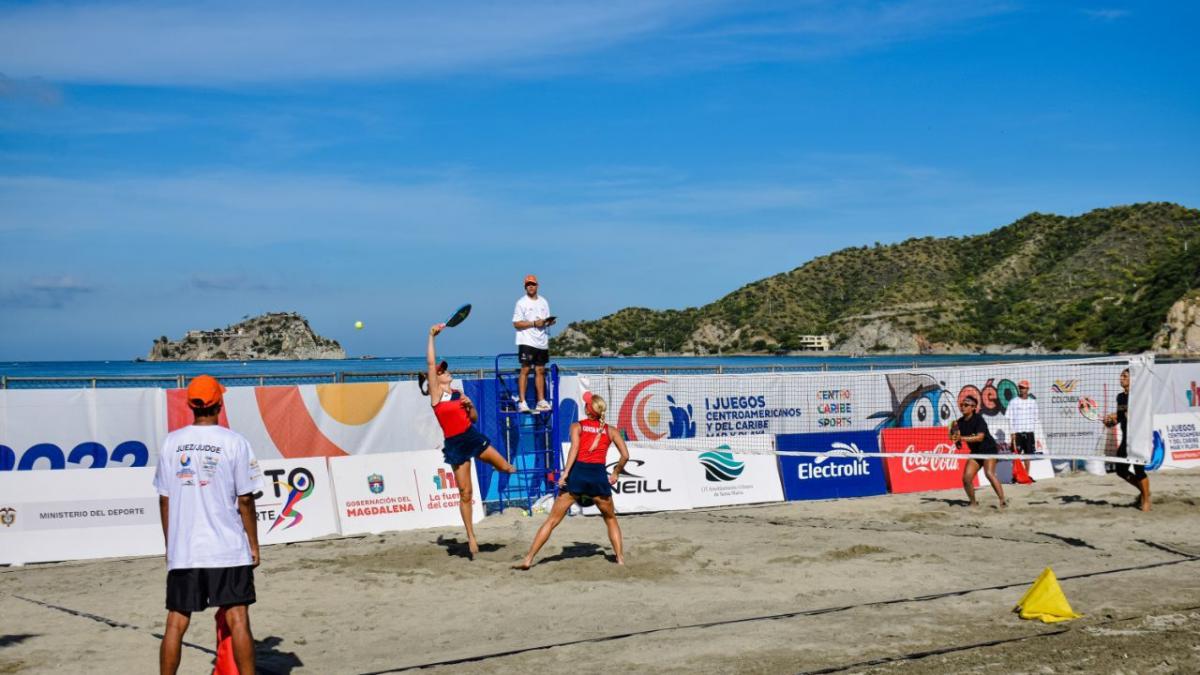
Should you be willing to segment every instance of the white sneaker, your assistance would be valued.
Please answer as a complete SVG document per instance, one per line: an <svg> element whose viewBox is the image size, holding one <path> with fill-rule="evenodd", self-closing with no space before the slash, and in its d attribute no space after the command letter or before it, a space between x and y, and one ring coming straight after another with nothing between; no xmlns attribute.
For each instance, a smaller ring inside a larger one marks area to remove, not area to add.
<svg viewBox="0 0 1200 675"><path fill-rule="evenodd" d="M525 401L522 400L518 402L517 408L518 412L523 413L531 413L532 411L528 405Z"/></svg>
<svg viewBox="0 0 1200 675"><path fill-rule="evenodd" d="M539 400L536 405L536 410L540 412L548 412L552 410L552 405L548 401L544 400Z"/></svg>

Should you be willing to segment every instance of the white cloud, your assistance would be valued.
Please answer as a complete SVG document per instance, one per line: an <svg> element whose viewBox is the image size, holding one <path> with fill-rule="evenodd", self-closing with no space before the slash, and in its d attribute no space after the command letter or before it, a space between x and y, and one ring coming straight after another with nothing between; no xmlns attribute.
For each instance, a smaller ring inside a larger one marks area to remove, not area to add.
<svg viewBox="0 0 1200 675"><path fill-rule="evenodd" d="M43 277L33 278L8 289L0 289L0 307L24 309L60 309L66 307L82 296L95 292L96 288L68 275L53 277Z"/></svg>
<svg viewBox="0 0 1200 675"><path fill-rule="evenodd" d="M475 0L433 3L363 0L333 4L310 0L243 2L220 0L198 3L101 2L86 0L72 3L24 4L0 9L0 61L13 74L66 82L166 85L235 86L314 81L354 81L411 78L463 73L545 73L583 68L608 73L717 66L732 63L813 58L856 51L959 27L1008 9L994 1L960 3L943 0L764 2L746 4L723 0L611 0L604 2L525 0L497 3Z"/></svg>

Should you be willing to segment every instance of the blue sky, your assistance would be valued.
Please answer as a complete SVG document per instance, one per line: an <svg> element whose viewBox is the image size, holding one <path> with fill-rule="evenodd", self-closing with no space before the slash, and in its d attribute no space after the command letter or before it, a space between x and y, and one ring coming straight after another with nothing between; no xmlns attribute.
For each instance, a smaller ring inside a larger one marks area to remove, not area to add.
<svg viewBox="0 0 1200 675"><path fill-rule="evenodd" d="M1200 9L1188 2L1048 2L615 0L608 2L264 2L8 2L0 5L0 360L121 359L145 354L155 336L229 324L247 314L294 309L353 354L410 355L421 352L424 328L463 301L477 306L471 321L445 339L447 353L490 354L511 348L510 312L525 273L538 273L555 312L566 321L595 318L626 306L681 307L707 303L742 285L846 246L989 231L1032 211L1072 214L1118 204L1164 199L1200 208L1200 59L1193 45Z"/></svg>

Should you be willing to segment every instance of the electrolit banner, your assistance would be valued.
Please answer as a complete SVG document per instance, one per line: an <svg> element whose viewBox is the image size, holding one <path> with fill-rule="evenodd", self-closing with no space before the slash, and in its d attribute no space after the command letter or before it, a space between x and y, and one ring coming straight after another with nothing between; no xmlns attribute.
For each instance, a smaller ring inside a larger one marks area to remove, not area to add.
<svg viewBox="0 0 1200 675"><path fill-rule="evenodd" d="M827 452L821 457L779 455L779 463L784 493L787 500L806 500L877 495L887 493L887 485L882 458L876 457L863 457L863 453L879 452L876 432L870 431L801 434L785 434L776 436L777 450L783 451Z"/></svg>

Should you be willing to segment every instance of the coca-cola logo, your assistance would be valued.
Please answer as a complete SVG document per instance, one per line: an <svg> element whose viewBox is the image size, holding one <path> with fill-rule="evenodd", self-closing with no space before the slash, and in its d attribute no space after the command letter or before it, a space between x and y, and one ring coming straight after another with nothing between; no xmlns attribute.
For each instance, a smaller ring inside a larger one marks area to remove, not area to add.
<svg viewBox="0 0 1200 675"><path fill-rule="evenodd" d="M948 444L940 443L930 450L918 450L915 445L910 445L901 453L905 455L901 462L902 470L906 473L952 471L958 468L958 460L955 446ZM944 457L915 456L911 453L932 453L948 455Z"/></svg>

